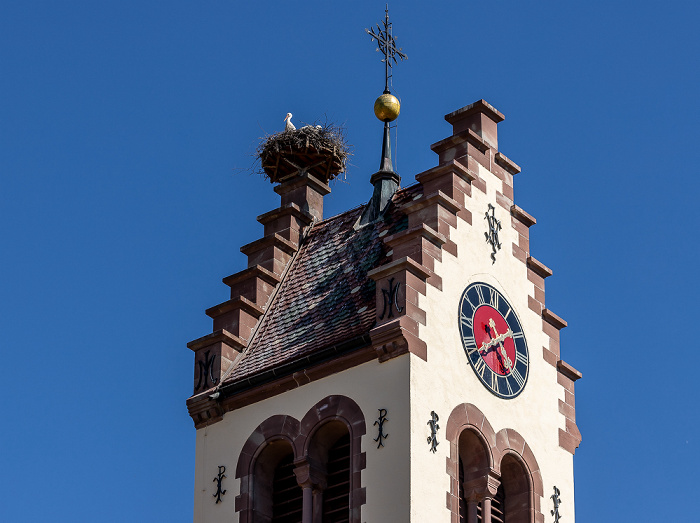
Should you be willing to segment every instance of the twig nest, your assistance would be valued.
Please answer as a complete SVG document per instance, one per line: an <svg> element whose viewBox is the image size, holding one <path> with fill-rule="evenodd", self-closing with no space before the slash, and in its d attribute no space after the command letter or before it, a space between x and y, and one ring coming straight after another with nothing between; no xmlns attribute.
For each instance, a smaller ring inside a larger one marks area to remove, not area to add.
<svg viewBox="0 0 700 523"><path fill-rule="evenodd" d="M261 140L257 152L264 173L272 183L277 183L304 171L327 183L345 170L346 164L350 151L344 135L344 128L332 125L323 126L308 126L267 136Z"/></svg>

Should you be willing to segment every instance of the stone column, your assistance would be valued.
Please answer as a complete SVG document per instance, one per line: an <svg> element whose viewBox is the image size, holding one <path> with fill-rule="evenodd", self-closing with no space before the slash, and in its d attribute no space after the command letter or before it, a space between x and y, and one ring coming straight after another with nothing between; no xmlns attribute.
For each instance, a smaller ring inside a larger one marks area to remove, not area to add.
<svg viewBox="0 0 700 523"><path fill-rule="evenodd" d="M303 504L302 519L302 523L313 523L313 488L310 483L306 483L303 487Z"/></svg>
<svg viewBox="0 0 700 523"><path fill-rule="evenodd" d="M319 501L321 493L326 487L326 476L324 468L312 460L308 457L304 457L295 461L296 468L294 470L298 485L303 489L303 498L302 523L312 523L320 521L321 513L321 505Z"/></svg>
<svg viewBox="0 0 700 523"><path fill-rule="evenodd" d="M492 498L488 496L483 498L482 505L482 523L491 523L491 508Z"/></svg>
<svg viewBox="0 0 700 523"><path fill-rule="evenodd" d="M478 505L479 501L477 497L472 496L467 499L467 523L478 523Z"/></svg>
<svg viewBox="0 0 700 523"><path fill-rule="evenodd" d="M322 523L323 501L323 490L319 489L315 489L313 493L313 512L314 514L313 523Z"/></svg>

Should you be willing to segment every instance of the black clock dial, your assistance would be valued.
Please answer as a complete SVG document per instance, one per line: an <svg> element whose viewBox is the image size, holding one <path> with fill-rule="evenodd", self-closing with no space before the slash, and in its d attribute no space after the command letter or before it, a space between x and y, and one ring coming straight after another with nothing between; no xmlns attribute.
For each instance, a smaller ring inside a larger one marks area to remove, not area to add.
<svg viewBox="0 0 700 523"><path fill-rule="evenodd" d="M497 396L507 399L513 398L521 393L527 381L529 369L529 358L527 345L521 324L514 310L501 293L486 283L477 282L468 286L463 293L459 305L459 325L463 346L472 368L484 386Z"/></svg>

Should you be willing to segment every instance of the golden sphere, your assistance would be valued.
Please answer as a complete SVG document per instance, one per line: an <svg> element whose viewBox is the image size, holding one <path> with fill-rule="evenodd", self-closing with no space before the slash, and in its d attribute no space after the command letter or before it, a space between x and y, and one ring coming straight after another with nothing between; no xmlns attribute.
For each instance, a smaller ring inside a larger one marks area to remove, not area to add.
<svg viewBox="0 0 700 523"><path fill-rule="evenodd" d="M374 104L374 113L379 120L386 122L390 122L394 120L399 116L400 110L400 104L398 99L391 94L385 93L377 98Z"/></svg>

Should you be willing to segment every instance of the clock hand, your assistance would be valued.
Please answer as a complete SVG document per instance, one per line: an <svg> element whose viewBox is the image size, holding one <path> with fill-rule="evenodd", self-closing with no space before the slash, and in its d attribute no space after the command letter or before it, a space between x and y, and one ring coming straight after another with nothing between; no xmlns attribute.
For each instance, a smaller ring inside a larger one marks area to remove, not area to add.
<svg viewBox="0 0 700 523"><path fill-rule="evenodd" d="M492 339L490 343L493 344L497 344L500 353L502 357L504 366L509 372L512 371L512 362L508 356L502 342L508 337L512 337L512 332L510 328L503 334L499 336L496 327L495 322L492 317L489 320L489 325L493 331L497 338Z"/></svg>
<svg viewBox="0 0 700 523"><path fill-rule="evenodd" d="M503 342L507 338L512 336L512 332L509 328L504 334L499 335L495 338L493 338L487 342L483 342L480 350L488 349L497 345ZM494 328L494 332L496 332L495 330Z"/></svg>
<svg viewBox="0 0 700 523"><path fill-rule="evenodd" d="M483 357L487 356L490 351L493 350L499 349L498 355L503 367L508 372L512 371L512 362L507 355L505 350L501 342L505 338L508 333L507 333L497 338L493 338L488 342L483 342L479 350L480 355Z"/></svg>

